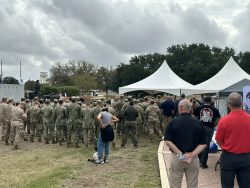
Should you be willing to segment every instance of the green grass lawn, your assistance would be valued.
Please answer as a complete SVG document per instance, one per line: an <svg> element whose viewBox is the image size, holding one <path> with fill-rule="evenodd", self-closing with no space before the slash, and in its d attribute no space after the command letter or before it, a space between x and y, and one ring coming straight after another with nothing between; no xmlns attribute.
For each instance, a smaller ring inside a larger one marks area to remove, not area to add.
<svg viewBox="0 0 250 188"><path fill-rule="evenodd" d="M87 161L87 159L91 157L94 151L93 147L76 149L77 148L67 148L64 146L59 147L58 145L46 145L42 143L33 143L25 142L21 144L21 149L17 151L11 150L11 147L0 144L0 180L0 187L23 187L27 188L68 187L112 187L160 187L160 180L158 168L157 151L159 142L143 139L138 141L140 142L139 149L135 150L129 142L126 148L122 149L111 149L110 159L110 163L101 165L96 165Z"/></svg>

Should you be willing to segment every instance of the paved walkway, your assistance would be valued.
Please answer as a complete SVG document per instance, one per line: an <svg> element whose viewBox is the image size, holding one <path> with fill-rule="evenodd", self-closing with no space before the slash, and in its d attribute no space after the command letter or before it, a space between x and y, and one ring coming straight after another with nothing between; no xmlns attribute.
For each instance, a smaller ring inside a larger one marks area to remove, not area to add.
<svg viewBox="0 0 250 188"><path fill-rule="evenodd" d="M219 188L221 187L220 182L220 175L219 170L220 166L218 164L217 167L217 171L215 171L215 165L218 160L220 156L220 154L219 152L214 154L209 154L209 158L208 163L209 168L207 169L200 169L199 174L199 178L198 187L201 188ZM169 151L167 146L164 144L163 149L163 156L165 163L167 171L168 171L170 163L170 151ZM186 187L185 176L183 179L182 187Z"/></svg>

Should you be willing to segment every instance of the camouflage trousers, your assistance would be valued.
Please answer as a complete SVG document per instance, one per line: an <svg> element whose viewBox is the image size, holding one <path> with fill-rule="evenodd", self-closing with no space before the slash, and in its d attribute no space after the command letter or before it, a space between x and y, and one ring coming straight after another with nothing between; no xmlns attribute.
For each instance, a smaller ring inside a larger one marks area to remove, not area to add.
<svg viewBox="0 0 250 188"><path fill-rule="evenodd" d="M44 138L45 141L49 141L53 140L54 142L55 138L54 132L55 128L53 124L50 123L52 122L43 122L43 126Z"/></svg>
<svg viewBox="0 0 250 188"><path fill-rule="evenodd" d="M43 131L43 127L42 123L39 123L35 122L31 124L30 129L30 140L33 141L35 136L35 134L38 138L38 140L41 140L42 138Z"/></svg>
<svg viewBox="0 0 250 188"><path fill-rule="evenodd" d="M5 129L5 123L6 122L2 121L0 123L0 138L3 139L4 139Z"/></svg>
<svg viewBox="0 0 250 188"><path fill-rule="evenodd" d="M59 143L62 143L64 139L65 135L64 133L65 131L65 126L66 128L65 124L56 124L56 135Z"/></svg>
<svg viewBox="0 0 250 188"><path fill-rule="evenodd" d="M147 122L147 125L149 137L150 139L154 139L153 138L154 133L157 134L161 139L162 137L163 136L161 131L160 128L160 122L158 121L149 121L151 122Z"/></svg>
<svg viewBox="0 0 250 188"><path fill-rule="evenodd" d="M14 143L15 146L19 146L17 145L24 140L25 136L24 125L22 123L18 122L12 122L11 124L10 139L12 143Z"/></svg>
<svg viewBox="0 0 250 188"><path fill-rule="evenodd" d="M82 130L81 124L78 122L74 121L71 121L67 122L67 144L70 144L71 142L71 138L72 134L74 136L73 141L76 145L77 144L79 143L82 132L81 130Z"/></svg>
<svg viewBox="0 0 250 188"><path fill-rule="evenodd" d="M6 142L8 142L10 137L10 122L6 122L4 132L4 138Z"/></svg>
<svg viewBox="0 0 250 188"><path fill-rule="evenodd" d="M124 123L125 123L124 119L122 119L116 123L116 126L117 130L116 128L117 135L120 135L124 133Z"/></svg>
<svg viewBox="0 0 250 188"><path fill-rule="evenodd" d="M138 137L143 135L143 122L141 121L136 121L136 125L137 135Z"/></svg>
<svg viewBox="0 0 250 188"><path fill-rule="evenodd" d="M95 132L94 128L83 128L84 143L87 148L88 146L91 142L95 144L97 141L95 136Z"/></svg>

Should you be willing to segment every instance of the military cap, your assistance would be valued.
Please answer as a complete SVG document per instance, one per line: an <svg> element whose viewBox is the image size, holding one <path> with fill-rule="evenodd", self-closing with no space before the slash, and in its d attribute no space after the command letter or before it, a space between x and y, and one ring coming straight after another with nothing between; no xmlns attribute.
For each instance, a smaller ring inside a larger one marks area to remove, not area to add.
<svg viewBox="0 0 250 188"><path fill-rule="evenodd" d="M46 103L50 103L50 99L46 99L45 102Z"/></svg>
<svg viewBox="0 0 250 188"><path fill-rule="evenodd" d="M127 98L130 99L132 99L132 96L128 96Z"/></svg>
<svg viewBox="0 0 250 188"><path fill-rule="evenodd" d="M15 100L12 98L8 98L7 101L9 102L13 102Z"/></svg>
<svg viewBox="0 0 250 188"><path fill-rule="evenodd" d="M64 98L59 98L58 101L59 102L65 101L62 99Z"/></svg>
<svg viewBox="0 0 250 188"><path fill-rule="evenodd" d="M56 99L54 99L54 103L58 103L58 100Z"/></svg>
<svg viewBox="0 0 250 188"><path fill-rule="evenodd" d="M30 102L30 99L26 99L25 102L28 103Z"/></svg>
<svg viewBox="0 0 250 188"><path fill-rule="evenodd" d="M34 100L39 100L39 97L35 96L37 97L34 97Z"/></svg>

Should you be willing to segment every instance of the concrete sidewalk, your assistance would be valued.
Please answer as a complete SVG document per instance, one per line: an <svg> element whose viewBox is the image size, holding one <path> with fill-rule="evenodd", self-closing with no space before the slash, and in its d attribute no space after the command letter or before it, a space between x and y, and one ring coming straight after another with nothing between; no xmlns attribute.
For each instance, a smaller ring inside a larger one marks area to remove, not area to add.
<svg viewBox="0 0 250 188"><path fill-rule="evenodd" d="M209 154L209 158L208 163L209 168L207 169L202 169L200 168L199 174L199 178L198 187L201 188L219 188L221 187L220 180L220 167L221 166L217 165L217 171L215 171L215 165L218 160L220 156L220 152L213 154ZM160 144L162 151L163 159L165 163L165 167L168 175L168 171L170 166L170 154L171 154L168 148L164 143L163 140ZM184 175L182 186L183 188L187 187L186 184L185 177ZM159 152L158 150L158 154L159 156ZM163 186L161 187L165 187L167 186ZM163 177L166 178L168 177Z"/></svg>

